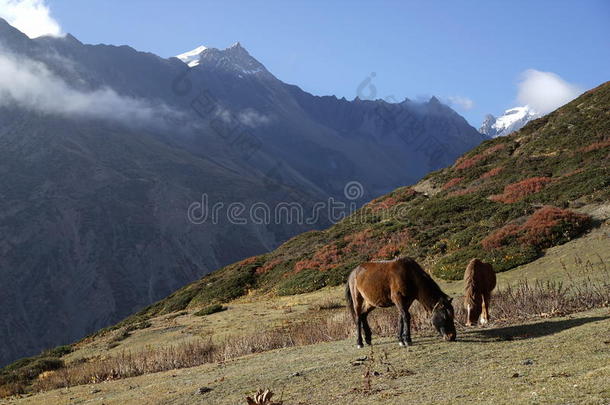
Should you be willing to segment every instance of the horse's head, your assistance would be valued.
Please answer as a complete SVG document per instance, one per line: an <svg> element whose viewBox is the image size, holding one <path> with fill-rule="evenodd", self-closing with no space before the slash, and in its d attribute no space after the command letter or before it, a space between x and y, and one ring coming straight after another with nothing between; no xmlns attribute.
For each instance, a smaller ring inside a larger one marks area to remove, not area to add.
<svg viewBox="0 0 610 405"><path fill-rule="evenodd" d="M448 297L442 297L435 305L432 311L432 316L431 320L434 327L445 340L450 341L456 341L456 331L454 323L454 310L451 301L453 300Z"/></svg>

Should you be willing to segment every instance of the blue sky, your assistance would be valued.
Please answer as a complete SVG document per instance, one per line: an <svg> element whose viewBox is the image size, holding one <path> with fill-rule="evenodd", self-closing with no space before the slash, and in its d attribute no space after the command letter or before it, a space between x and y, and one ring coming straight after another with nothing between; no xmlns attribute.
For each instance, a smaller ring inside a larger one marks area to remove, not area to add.
<svg viewBox="0 0 610 405"><path fill-rule="evenodd" d="M585 90L610 79L610 1L432 1L410 2L388 1L258 1L64 0L46 0L53 18L59 23L62 31L71 33L85 43L125 44L166 57L178 54L201 45L224 48L238 40L278 78L317 95L333 94L351 99L356 96L359 85L374 72L375 97L401 100L406 97L413 99L435 95L446 101L453 100L453 107L477 128L486 113L500 114L504 109L520 104L517 98L518 85L527 69L552 72L579 89ZM372 95L368 87L364 95Z"/></svg>

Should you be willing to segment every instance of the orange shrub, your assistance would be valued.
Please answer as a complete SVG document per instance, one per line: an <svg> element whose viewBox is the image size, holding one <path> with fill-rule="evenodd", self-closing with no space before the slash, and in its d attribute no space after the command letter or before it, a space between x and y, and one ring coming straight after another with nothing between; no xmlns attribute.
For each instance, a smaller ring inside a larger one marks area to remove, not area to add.
<svg viewBox="0 0 610 405"><path fill-rule="evenodd" d="M479 162L485 158L485 155L481 154L477 154L470 158L461 159L456 162L455 169L458 170L462 170L470 168L474 166Z"/></svg>
<svg viewBox="0 0 610 405"><path fill-rule="evenodd" d="M606 147L610 147L610 139L609 139L602 141L593 143L589 145L579 149L580 152L589 152L601 149Z"/></svg>
<svg viewBox="0 0 610 405"><path fill-rule="evenodd" d="M381 247L374 256L375 259L382 259L380 260L388 259L392 259L400 254L400 248L397 244L393 243L391 244L387 244Z"/></svg>
<svg viewBox="0 0 610 405"><path fill-rule="evenodd" d="M500 248L505 245L506 245L509 238L513 238L517 236L521 230L521 226L514 224L508 224L492 233L483 239L481 243L484 249L489 250Z"/></svg>
<svg viewBox="0 0 610 405"><path fill-rule="evenodd" d="M457 160L454 166L455 170L462 170L470 168L474 166L482 160L500 150L504 149L507 146L504 144L499 144L491 147L485 150L480 153L468 158L466 157L462 157Z"/></svg>
<svg viewBox="0 0 610 405"><path fill-rule="evenodd" d="M518 201L529 195L539 192L548 184L554 180L548 177L532 177L518 182L507 185L504 189L503 194L495 195L490 197L493 201L507 203L513 203Z"/></svg>
<svg viewBox="0 0 610 405"><path fill-rule="evenodd" d="M294 268L295 272L299 272L305 269L314 269L316 268L320 271L325 271L334 268L341 261L341 253L336 244L323 245L313 256L310 260L303 260L296 263Z"/></svg>
<svg viewBox="0 0 610 405"><path fill-rule="evenodd" d="M386 197L381 197L372 201L372 202L368 204L368 207L375 211L386 209L388 209L402 202L405 202L418 193L410 188L404 188L395 192L394 192L392 196Z"/></svg>
<svg viewBox="0 0 610 405"><path fill-rule="evenodd" d="M371 229L365 229L365 230L349 235L345 236L344 239L347 243L347 245L344 249L345 252L363 255L369 255L373 253L377 247L380 242L372 237L373 233Z"/></svg>
<svg viewBox="0 0 610 405"><path fill-rule="evenodd" d="M452 197L456 196L460 196L470 194L479 190L481 188L477 186L472 186L474 187L469 187L467 188L454 191L450 192L448 195Z"/></svg>
<svg viewBox="0 0 610 405"><path fill-rule="evenodd" d="M486 179L497 175L503 171L503 167L496 167L484 173L480 176L480 179Z"/></svg>
<svg viewBox="0 0 610 405"><path fill-rule="evenodd" d="M463 181L464 178L462 177L458 177L456 178L451 179L441 187L443 190L447 190L452 188L459 184L459 183Z"/></svg>
<svg viewBox="0 0 610 405"><path fill-rule="evenodd" d="M559 242L566 241L580 233L588 227L591 219L588 215L580 214L566 209L562 209L552 206L545 206L531 215L522 227L523 234L519 240L524 244L533 245L539 247L549 247Z"/></svg>
<svg viewBox="0 0 610 405"><path fill-rule="evenodd" d="M258 274L263 274L271 270L281 263L282 263L282 259L275 259L268 262L267 262L262 266L256 269L255 273Z"/></svg>
<svg viewBox="0 0 610 405"><path fill-rule="evenodd" d="M545 206L532 214L523 225L508 224L487 236L481 242L482 247L488 250L497 249L510 244L516 240L522 245L528 245L533 246L539 249L549 247L559 243L565 242L581 233L587 228L590 223L591 218L587 215L576 213L572 211L551 206Z"/></svg>

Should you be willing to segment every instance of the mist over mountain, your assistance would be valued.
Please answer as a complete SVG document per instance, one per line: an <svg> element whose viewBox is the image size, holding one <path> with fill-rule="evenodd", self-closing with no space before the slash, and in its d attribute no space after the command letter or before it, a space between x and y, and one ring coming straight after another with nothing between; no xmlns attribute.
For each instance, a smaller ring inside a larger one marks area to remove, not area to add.
<svg viewBox="0 0 610 405"><path fill-rule="evenodd" d="M361 183L364 194L358 204L404 184L413 183L428 172L451 164L457 157L486 139L456 113L435 98L426 103L353 100L314 96L278 79L239 44L223 50L208 48L197 50L187 62L137 51L127 46L85 45L71 35L30 39L0 18L0 256L0 364L78 338L122 318L215 269L245 257L267 251L298 232L327 225L329 220L323 214L316 223L293 222L239 223L222 215L217 221L192 222L186 213L205 193L211 203L243 203L247 208L258 202L274 206L283 202L299 202L306 211L316 203L332 197L345 200L344 187L350 180Z"/></svg>

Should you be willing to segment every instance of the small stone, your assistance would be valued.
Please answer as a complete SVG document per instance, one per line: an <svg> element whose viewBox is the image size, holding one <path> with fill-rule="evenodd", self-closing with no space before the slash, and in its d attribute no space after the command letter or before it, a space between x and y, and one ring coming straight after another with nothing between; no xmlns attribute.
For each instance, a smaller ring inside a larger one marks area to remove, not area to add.
<svg viewBox="0 0 610 405"><path fill-rule="evenodd" d="M368 358L369 357L366 356L362 357L355 359L355 361L360 362L366 361Z"/></svg>
<svg viewBox="0 0 610 405"><path fill-rule="evenodd" d="M93 389L91 392L91 394L95 394L101 392L101 390L99 389Z"/></svg>
<svg viewBox="0 0 610 405"><path fill-rule="evenodd" d="M525 365L531 365L535 362L533 360L529 359L526 360L522 363Z"/></svg>
<svg viewBox="0 0 610 405"><path fill-rule="evenodd" d="M300 372L295 372L291 374L291 377L298 377L302 375Z"/></svg>
<svg viewBox="0 0 610 405"><path fill-rule="evenodd" d="M375 376L379 376L381 374L379 372L375 371L373 371L373 375Z"/></svg>
<svg viewBox="0 0 610 405"><path fill-rule="evenodd" d="M211 391L212 389L208 387L200 387L198 390L198 394L204 394Z"/></svg>
<svg viewBox="0 0 610 405"><path fill-rule="evenodd" d="M512 376L512 378L516 378L520 376L519 373L514 373Z"/></svg>

